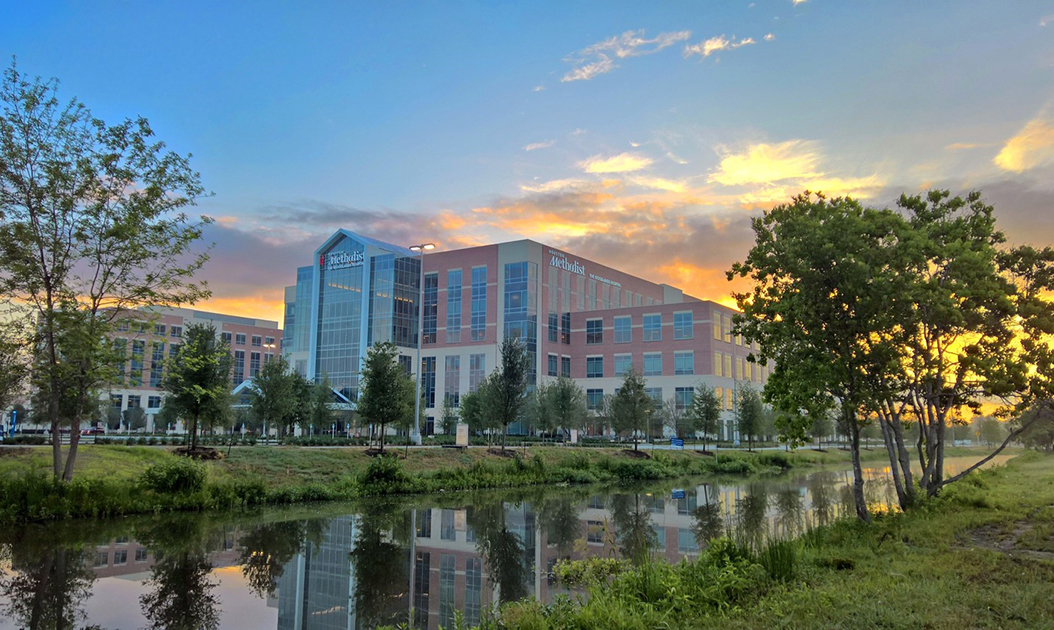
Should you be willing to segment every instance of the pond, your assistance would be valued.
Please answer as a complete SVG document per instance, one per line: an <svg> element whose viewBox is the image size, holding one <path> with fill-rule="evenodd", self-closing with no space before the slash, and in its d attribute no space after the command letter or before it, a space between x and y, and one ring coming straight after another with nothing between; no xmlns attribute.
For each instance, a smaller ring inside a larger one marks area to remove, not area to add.
<svg viewBox="0 0 1054 630"><path fill-rule="evenodd" d="M471 624L497 602L535 596L547 601L567 591L554 584L550 571L558 560L592 557L639 557L647 553L673 561L697 555L712 537L727 535L753 545L774 537L794 537L815 526L853 515L850 470L816 470L760 479L696 479L678 484L662 483L629 488L552 488L365 501L355 504L300 506L251 514L182 514L103 521L65 522L14 529L0 535L0 630L215 628L301 630L369 628L386 623L407 623L422 628L452 627L456 610ZM877 509L888 509L896 503L887 468L867 468L866 499ZM973 458L953 458L947 461L949 475L973 462Z"/></svg>

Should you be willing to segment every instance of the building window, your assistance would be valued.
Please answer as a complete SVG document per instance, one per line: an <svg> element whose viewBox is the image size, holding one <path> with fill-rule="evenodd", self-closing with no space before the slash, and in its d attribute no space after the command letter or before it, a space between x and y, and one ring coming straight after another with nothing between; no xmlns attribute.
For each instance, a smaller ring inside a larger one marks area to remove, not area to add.
<svg viewBox="0 0 1054 630"><path fill-rule="evenodd" d="M723 333L724 341L729 343L733 343L732 334L732 321L730 316L726 315L723 318Z"/></svg>
<svg viewBox="0 0 1054 630"><path fill-rule="evenodd" d="M587 345L595 345L603 343L603 321L600 319L592 319L586 321L586 341Z"/></svg>
<svg viewBox="0 0 1054 630"><path fill-rule="evenodd" d="M528 387L535 386L539 368L537 352L538 330L538 264L524 261L504 264L504 337L520 340L524 345L529 358Z"/></svg>
<svg viewBox="0 0 1054 630"><path fill-rule="evenodd" d="M590 410L594 410L598 409L602 402L604 394L603 389L586 389L587 407Z"/></svg>
<svg viewBox="0 0 1054 630"><path fill-rule="evenodd" d="M662 353L647 353L643 355L643 374L646 376L662 376Z"/></svg>
<svg viewBox="0 0 1054 630"><path fill-rule="evenodd" d="M459 407L460 377L460 356L455 355L445 357L445 380L444 384L445 390L445 397L451 407L455 408Z"/></svg>
<svg viewBox="0 0 1054 630"><path fill-rule="evenodd" d="M229 332L221 332L221 338L222 342L228 345L232 345L232 339L233 335Z"/></svg>
<svg viewBox="0 0 1054 630"><path fill-rule="evenodd" d="M459 343L461 339L462 291L462 270L456 269L447 271L447 303L446 326L446 343Z"/></svg>
<svg viewBox="0 0 1054 630"><path fill-rule="evenodd" d="M471 301L471 341L485 341L486 324L487 290L487 267L482 267L473 267L472 272Z"/></svg>
<svg viewBox="0 0 1054 630"><path fill-rule="evenodd" d="M251 335L251 347L262 347L262 336L258 335Z"/></svg>
<svg viewBox="0 0 1054 630"><path fill-rule="evenodd" d="M727 378L733 378L732 363L732 355L728 354L723 355L724 363L724 376Z"/></svg>
<svg viewBox="0 0 1054 630"><path fill-rule="evenodd" d="M96 552L95 559L93 565L96 568L108 566L109 556L108 551L100 551Z"/></svg>
<svg viewBox="0 0 1054 630"><path fill-rule="evenodd" d="M159 387L162 381L165 346L165 342L154 342L152 346L152 350L150 368L150 387Z"/></svg>
<svg viewBox="0 0 1054 630"><path fill-rule="evenodd" d="M432 513L432 509L416 509L417 519L417 524L416 537L421 538L431 538Z"/></svg>
<svg viewBox="0 0 1054 630"><path fill-rule="evenodd" d="M148 409L158 409L161 407L162 399L160 396L148 396Z"/></svg>
<svg viewBox="0 0 1054 630"><path fill-rule="evenodd" d="M645 394L649 396L652 399L655 409L658 410L662 408L663 400L663 388L645 388Z"/></svg>
<svg viewBox="0 0 1054 630"><path fill-rule="evenodd" d="M693 339L693 313L689 312L683 312L681 313L674 313L673 318L673 334L675 340Z"/></svg>
<svg viewBox="0 0 1054 630"><path fill-rule="evenodd" d="M561 356L561 376L569 378L571 377L571 358L567 356Z"/></svg>
<svg viewBox="0 0 1054 630"><path fill-rule="evenodd" d="M693 530L685 528L678 528L678 553L695 553L699 551L698 543Z"/></svg>
<svg viewBox="0 0 1054 630"><path fill-rule="evenodd" d="M599 378L603 377L603 357L587 357L586 362L586 378Z"/></svg>
<svg viewBox="0 0 1054 630"><path fill-rule="evenodd" d="M718 352L713 352L713 369L712 371L714 375L719 377L723 376L722 365L723 367L722 353Z"/></svg>
<svg viewBox="0 0 1054 630"><path fill-rule="evenodd" d="M128 395L128 402L127 409L137 408L141 407L141 396L137 395Z"/></svg>
<svg viewBox="0 0 1054 630"><path fill-rule="evenodd" d="M246 334L242 333L237 333L235 337L237 345L246 345Z"/></svg>
<svg viewBox="0 0 1054 630"><path fill-rule="evenodd" d="M725 388L724 394L725 409L730 411L733 410L733 402L734 404L733 395L733 390L730 388Z"/></svg>
<svg viewBox="0 0 1054 630"><path fill-rule="evenodd" d="M132 345L130 372L130 377L129 382L131 386L141 386L143 383L143 374L145 350L145 341L141 340L133 340Z"/></svg>
<svg viewBox="0 0 1054 630"><path fill-rule="evenodd" d="M127 550L118 550L114 552L114 560L113 562L114 566L125 565L127 562L128 553Z"/></svg>
<svg viewBox="0 0 1054 630"><path fill-rule="evenodd" d="M123 395L117 394L115 395L111 395L111 406L116 409L121 409L123 406Z"/></svg>
<svg viewBox="0 0 1054 630"><path fill-rule="evenodd" d="M553 354L548 354L548 368L547 372L548 376L554 377L558 376L558 359L557 355Z"/></svg>
<svg viewBox="0 0 1054 630"><path fill-rule="evenodd" d="M558 343L559 339L559 315L556 313L549 313L548 318L548 341L551 343Z"/></svg>
<svg viewBox="0 0 1054 630"><path fill-rule="evenodd" d="M265 337L265 346L268 347L274 347L275 345L275 337L273 337L267 336L269 337Z"/></svg>
<svg viewBox="0 0 1054 630"><path fill-rule="evenodd" d="M614 376L623 376L630 372L632 368L632 354L619 354L614 356Z"/></svg>
<svg viewBox="0 0 1054 630"><path fill-rule="evenodd" d="M661 341L662 337L661 326L661 314L643 315L643 329L642 336L644 342L657 341Z"/></svg>
<svg viewBox="0 0 1054 630"><path fill-rule="evenodd" d="M716 340L722 340L721 319L720 314L715 311L712 316L713 321L712 325L713 337Z"/></svg>
<svg viewBox="0 0 1054 630"><path fill-rule="evenodd" d="M571 312L566 312L561 314L561 342L566 345L570 345L571 341Z"/></svg>
<svg viewBox="0 0 1054 630"><path fill-rule="evenodd" d="M688 409L691 405L694 395L694 388L690 387L675 387L675 408L682 411Z"/></svg>
<svg viewBox="0 0 1054 630"><path fill-rule="evenodd" d="M155 324L155 335L160 336L165 336L167 332L167 328L165 324Z"/></svg>
<svg viewBox="0 0 1054 630"><path fill-rule="evenodd" d="M259 373L261 366L261 353L257 352L250 352L250 378L256 378Z"/></svg>
<svg viewBox="0 0 1054 630"><path fill-rule="evenodd" d="M235 350L234 355L233 382L235 387L242 383L246 379L244 378L245 366L245 350Z"/></svg>
<svg viewBox="0 0 1054 630"><path fill-rule="evenodd" d="M474 392L477 390L485 375L485 354L472 354L470 357L469 391Z"/></svg>
<svg viewBox="0 0 1054 630"><path fill-rule="evenodd" d="M618 344L625 343L630 343L632 340L632 318L629 316L620 316L614 318L614 343Z"/></svg>
<svg viewBox="0 0 1054 630"><path fill-rule="evenodd" d="M421 386L424 394L425 407L435 407L436 369L436 357L422 357L422 367L421 371L422 377L422 382Z"/></svg>
<svg viewBox="0 0 1054 630"><path fill-rule="evenodd" d="M139 563L146 562L148 558L148 550L145 548L137 548L135 551L135 562Z"/></svg>
<svg viewBox="0 0 1054 630"><path fill-rule="evenodd" d="M675 365L675 375L694 375L694 351L682 351L674 353Z"/></svg>
<svg viewBox="0 0 1054 630"><path fill-rule="evenodd" d="M456 539L455 520L455 513L453 509L442 509L441 514L441 522L440 539L443 540L452 541Z"/></svg>
<svg viewBox="0 0 1054 630"><path fill-rule="evenodd" d="M176 338L180 338L182 335L182 326L173 325L170 329L170 333L171 337Z"/></svg>
<svg viewBox="0 0 1054 630"><path fill-rule="evenodd" d="M481 617L482 603L482 560L478 558L465 558L465 618L466 626L471 627L478 625Z"/></svg>
<svg viewBox="0 0 1054 630"><path fill-rule="evenodd" d="M113 340L112 345L114 356L114 366L117 372L117 382L121 384L125 383L125 373L127 349L127 340L122 338L117 338Z"/></svg>
<svg viewBox="0 0 1054 630"><path fill-rule="evenodd" d="M434 272L425 274L424 279L425 284L424 288L423 305L424 314L423 325L423 344L435 344L437 340L438 312L438 273Z"/></svg>
<svg viewBox="0 0 1054 630"><path fill-rule="evenodd" d="M587 543L594 544L604 544L604 524L602 521L592 520L587 520Z"/></svg>

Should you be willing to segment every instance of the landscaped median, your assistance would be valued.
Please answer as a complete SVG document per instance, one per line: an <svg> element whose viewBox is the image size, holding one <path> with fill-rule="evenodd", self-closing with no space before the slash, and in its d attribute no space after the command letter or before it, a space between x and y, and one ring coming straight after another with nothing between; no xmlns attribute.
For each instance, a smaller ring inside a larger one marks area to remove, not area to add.
<svg viewBox="0 0 1054 630"><path fill-rule="evenodd" d="M388 457L371 457L358 448L235 447L225 459L198 463L176 456L167 448L82 445L73 482L59 485L51 480L49 448L0 448L0 522L6 523L182 510L224 509L328 500L345 500L374 495L444 492L537 485L596 483L632 480L657 480L697 475L774 473L793 467L848 462L847 453L810 451L722 452L717 458L692 452L657 451L644 460L615 449L539 447L511 451L508 458L481 448L393 450Z"/></svg>
<svg viewBox="0 0 1054 630"><path fill-rule="evenodd" d="M814 530L798 540L776 541L761 549L749 549L724 538L713 542L696 559L674 564L646 559L637 566L617 559L594 559L558 565L555 572L566 585L585 588L589 596L563 599L549 605L530 600L505 605L482 626L489 629L654 628L949 628L1051 628L1054 620L1054 457L1027 452L1003 467L976 472L908 513L878 514L870 526L851 518Z"/></svg>

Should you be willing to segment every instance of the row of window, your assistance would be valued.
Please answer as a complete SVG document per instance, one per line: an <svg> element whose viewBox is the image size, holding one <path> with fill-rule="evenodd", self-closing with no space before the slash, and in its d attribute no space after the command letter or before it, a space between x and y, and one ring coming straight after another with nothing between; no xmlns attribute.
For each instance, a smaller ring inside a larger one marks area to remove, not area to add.
<svg viewBox="0 0 1054 630"><path fill-rule="evenodd" d="M132 322L125 320L117 322L117 331L124 332L146 333L148 329L148 324L144 322ZM154 334L162 337L166 335L167 326L164 324L154 324ZM171 337L178 338L182 336L183 327L179 325L172 325L170 331Z"/></svg>
<svg viewBox="0 0 1054 630"><path fill-rule="evenodd" d="M161 395L152 395L147 397L147 409L158 409L161 407L162 399ZM141 407L142 396L138 395L127 395L127 407L128 409ZM125 400L125 396L120 394L111 395L111 405L116 409L120 409L124 407Z"/></svg>
<svg viewBox="0 0 1054 630"><path fill-rule="evenodd" d="M688 340L693 338L694 332L694 321L692 312L679 312L673 314L673 340ZM661 341L663 337L662 326L662 314L647 314L642 316L641 333L643 342ZM617 344L631 343L633 339L632 315L614 316L612 330L613 342ZM586 323L586 345L598 345L604 343L604 332L603 319L588 319Z"/></svg>
<svg viewBox="0 0 1054 630"><path fill-rule="evenodd" d="M92 568L100 568L110 566L121 566L127 564L128 560L128 550L115 550L113 553L112 563L110 560L110 553L107 551L97 551ZM147 561L149 556L148 550L144 548L137 548L135 551L134 562L139 563L143 563Z"/></svg>
<svg viewBox="0 0 1054 630"><path fill-rule="evenodd" d="M471 274L469 323L471 341L484 341L486 337L487 299L487 266L472 267ZM460 343L462 339L463 270L459 269L447 270L447 285L446 343ZM424 319L424 329L423 344L434 344L437 340L436 332L438 324L438 272L431 272L424 275L424 301L423 305Z"/></svg>
<svg viewBox="0 0 1054 630"><path fill-rule="evenodd" d="M461 366L461 355L451 355L444 358L444 397L451 407L459 408L460 400ZM436 369L437 357L421 357L421 384L425 407L433 409L436 405ZM476 391L486 374L486 367L485 354L470 354L468 363L469 367L469 392Z"/></svg>
<svg viewBox="0 0 1054 630"><path fill-rule="evenodd" d="M233 339L233 345L246 345L247 335L244 333L237 333L233 334L229 332L221 332L221 338L224 343L231 345ZM271 336L251 335L251 347L275 347L276 338Z"/></svg>
<svg viewBox="0 0 1054 630"><path fill-rule="evenodd" d="M676 408L680 410L685 410L690 406L694 397L695 387L675 387L673 400ZM586 393L587 409L596 411L602 404L606 392L600 388L587 388ZM734 402L734 393L732 388L714 387L715 394L725 410L732 410ZM656 388L645 388L645 392L654 400L657 406L661 406L663 402L663 387ZM617 394L617 389L611 394Z"/></svg>
<svg viewBox="0 0 1054 630"><path fill-rule="evenodd" d="M640 370L644 376L660 376L664 375L663 366L663 356L661 352L655 353L642 353L642 364L639 364ZM695 375L694 362L694 351L675 351L674 356L674 375ZM601 378L605 376L604 357L586 357L586 378ZM632 354L615 354L614 359L614 376L625 376L634 366Z"/></svg>

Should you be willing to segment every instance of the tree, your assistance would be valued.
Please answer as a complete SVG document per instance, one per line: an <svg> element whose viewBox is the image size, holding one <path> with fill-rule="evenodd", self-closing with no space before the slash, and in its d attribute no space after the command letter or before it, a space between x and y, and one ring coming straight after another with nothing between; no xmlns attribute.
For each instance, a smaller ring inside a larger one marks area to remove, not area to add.
<svg viewBox="0 0 1054 630"><path fill-rule="evenodd" d="M166 363L167 370L160 387L169 394L165 402L171 412L189 422L190 452L196 451L199 423L229 412L230 387L233 362L229 345L218 338L214 326L207 324L190 324L184 331L184 343L180 352Z"/></svg>
<svg viewBox="0 0 1054 630"><path fill-rule="evenodd" d="M662 425L669 427L677 437L685 437L690 433L694 432L694 423L691 422L686 409L680 407L674 398L669 398L662 403L661 409L658 410L662 421Z"/></svg>
<svg viewBox="0 0 1054 630"><path fill-rule="evenodd" d="M822 449L824 440L830 436L834 429L834 424L829 414L825 412L821 413L816 413L811 416L811 425L809 429L809 434L811 438L819 440L819 444Z"/></svg>
<svg viewBox="0 0 1054 630"><path fill-rule="evenodd" d="M397 347L392 342L376 343L368 350L360 375L360 390L357 408L359 415L367 422L379 427L379 450L383 453L385 433L388 424L405 423L407 418L413 419L414 408L415 382L397 362Z"/></svg>
<svg viewBox="0 0 1054 630"><path fill-rule="evenodd" d="M870 521L863 490L864 481L859 452L859 420L890 383L888 373L896 371L899 346L890 333L896 329L898 315L905 307L898 298L905 290L898 275L887 271L895 268L898 253L886 245L909 232L902 218L890 211L865 209L852 199L805 194L795 197L791 204L777 206L752 221L756 242L743 262L734 264L727 277L750 277L754 285L750 292L734 294L743 315L736 317L735 332L761 349L747 358L760 363L773 362L773 370L764 390L764 398L784 414L780 438L793 444L803 444L808 427L806 419L834 408L840 409L849 435L854 475L853 494L858 518Z"/></svg>
<svg viewBox="0 0 1054 630"><path fill-rule="evenodd" d="M1038 405L1026 411L1021 420L1021 425L1028 428L1020 432L1020 439L1023 444L1028 447L1049 452L1054 451L1054 413L1048 405Z"/></svg>
<svg viewBox="0 0 1054 630"><path fill-rule="evenodd" d="M331 405L333 397L332 386L327 374L323 374L322 382L314 385L311 391L311 403L309 415L309 424L317 430L321 427L329 426L334 423L334 414Z"/></svg>
<svg viewBox="0 0 1054 630"><path fill-rule="evenodd" d="M441 423L444 434L451 435L456 432L456 426L459 421L458 413L452 405L448 396L444 396L440 416Z"/></svg>
<svg viewBox="0 0 1054 630"><path fill-rule="evenodd" d="M721 409L721 402L718 398L714 389L705 383L698 383L690 405L687 414L693 430L703 434L704 448L705 453L708 439L712 434L716 438L719 428Z"/></svg>
<svg viewBox="0 0 1054 630"><path fill-rule="evenodd" d="M979 439L984 442L986 446L990 447L998 444L1002 441L1006 434L1003 424L998 419L991 417L981 417L979 425Z"/></svg>
<svg viewBox="0 0 1054 630"><path fill-rule="evenodd" d="M0 411L4 411L23 396L25 383L30 375L31 349L34 345L33 333L28 321L23 318L16 318L9 322L0 323Z"/></svg>
<svg viewBox="0 0 1054 630"><path fill-rule="evenodd" d="M531 367L531 359L524 344L518 338L506 337L501 344L501 364L488 378L486 393L483 398L485 403L484 413L495 421L503 429L501 452L505 452L507 434L509 425L521 419L527 402L527 391L528 377Z"/></svg>
<svg viewBox="0 0 1054 630"><path fill-rule="evenodd" d="M267 362L253 378L250 399L250 408L255 416L267 426L277 427L281 436L291 428L298 402L294 378L295 372L290 371L288 361L280 355Z"/></svg>
<svg viewBox="0 0 1054 630"><path fill-rule="evenodd" d="M285 424L288 428L299 427L305 431L311 424L312 407L314 396L314 386L297 371L290 369L289 376L292 393L292 402L290 411L285 420Z"/></svg>
<svg viewBox="0 0 1054 630"><path fill-rule="evenodd" d="M121 429L123 416L122 411L118 408L110 406L107 409L106 419L107 429L111 431L117 431Z"/></svg>
<svg viewBox="0 0 1054 630"><path fill-rule="evenodd" d="M646 392L644 377L635 370L630 370L625 376L622 384L612 402L613 425L618 433L627 433L632 437L639 433L643 434L647 430L651 418L655 410L655 404L653 398ZM637 439L634 439L634 451L638 449Z"/></svg>
<svg viewBox="0 0 1054 630"><path fill-rule="evenodd" d="M735 402L737 427L741 436L746 436L748 441L748 450L752 450L754 440L763 432L765 409L760 394L750 385L744 384L739 387L736 393Z"/></svg>
<svg viewBox="0 0 1054 630"><path fill-rule="evenodd" d="M191 252L209 219L191 220L183 211L205 192L186 158L166 150L143 117L108 126L75 99L63 107L56 96L58 81L27 78L11 63L0 86L0 294L33 307L40 343L34 346L34 385L43 393L43 412L53 434L52 468L55 479L72 480L82 419L95 412L94 400L116 377L110 344L105 342L115 322L141 307L191 304L210 295L204 284L191 280L208 256ZM70 427L70 446L63 463L61 427Z"/></svg>
<svg viewBox="0 0 1054 630"><path fill-rule="evenodd" d="M470 431L478 433L483 431L487 428L483 411L483 403L481 391L484 386L482 382L476 392L469 392L462 396L460 402L460 406L461 420L469 426Z"/></svg>
<svg viewBox="0 0 1054 630"><path fill-rule="evenodd" d="M562 376L538 388L536 397L544 411L545 422L538 427L550 431L561 429L568 430L581 428L588 412L584 390L570 378Z"/></svg>
<svg viewBox="0 0 1054 630"><path fill-rule="evenodd" d="M136 431L146 428L146 415L145 410L141 407L133 407L126 409L123 413L125 426L129 429Z"/></svg>

